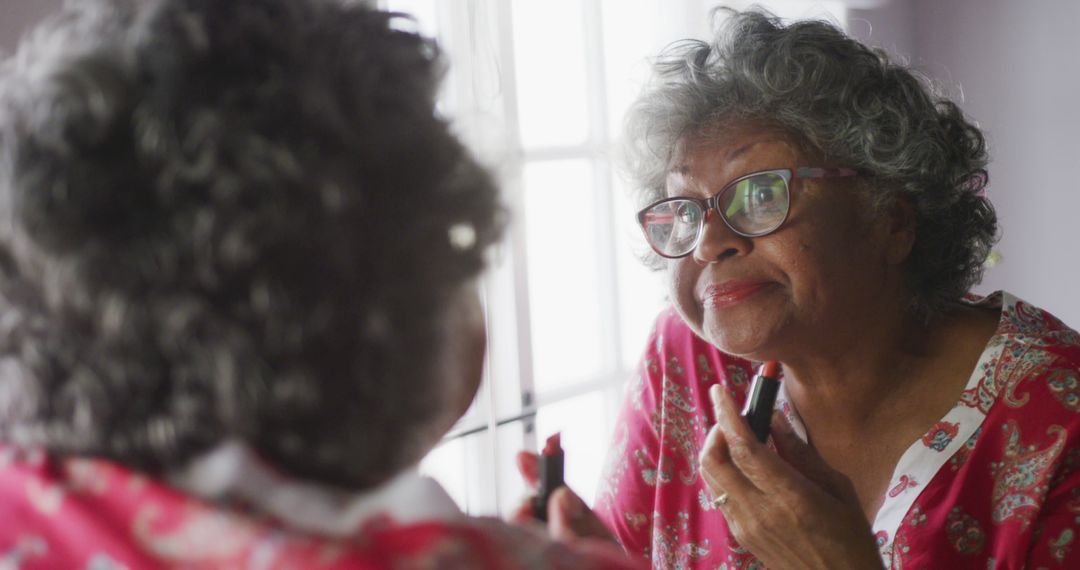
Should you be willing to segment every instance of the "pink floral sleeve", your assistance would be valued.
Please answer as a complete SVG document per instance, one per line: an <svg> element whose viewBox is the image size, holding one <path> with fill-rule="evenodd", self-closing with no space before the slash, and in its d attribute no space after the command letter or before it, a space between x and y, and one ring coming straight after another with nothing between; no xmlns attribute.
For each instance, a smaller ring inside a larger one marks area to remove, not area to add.
<svg viewBox="0 0 1080 570"><path fill-rule="evenodd" d="M655 388L660 386L657 345L658 331L654 328L639 366L637 376L627 386L596 502L596 512L614 533L626 552L631 556L649 558L657 473L656 459L659 455L659 438L656 426L650 417L657 408L659 398Z"/></svg>
<svg viewBox="0 0 1080 570"><path fill-rule="evenodd" d="M601 484L596 510L630 555L649 559L654 568L689 568L727 551L727 534L722 525L722 516L713 506L698 472L698 456L709 426L715 421L706 395L709 386L720 382L740 403L745 396L750 363L720 352L694 334L670 308L659 315L649 340L636 377L628 384L620 416L614 430L614 440Z"/></svg>
<svg viewBox="0 0 1080 570"><path fill-rule="evenodd" d="M1077 544L1076 530L1080 522L1080 448L1074 447L1069 450L1064 469L1068 474L1059 477L1049 492L1045 503L1035 523L1032 545L1024 567L1034 570L1056 568L1080 568L1080 549ZM1080 433L1080 430L1074 429L1070 433Z"/></svg>

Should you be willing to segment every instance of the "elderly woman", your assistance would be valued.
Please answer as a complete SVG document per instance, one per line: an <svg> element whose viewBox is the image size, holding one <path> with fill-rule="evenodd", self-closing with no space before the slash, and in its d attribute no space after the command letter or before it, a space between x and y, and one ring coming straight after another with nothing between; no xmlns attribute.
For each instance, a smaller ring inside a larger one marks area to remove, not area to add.
<svg viewBox="0 0 1080 570"><path fill-rule="evenodd" d="M984 196L987 157L983 137L952 102L938 98L913 73L822 22L783 24L764 13L732 13L711 42L682 42L660 56L654 81L634 107L629 120L632 164L643 197L639 219L670 285L673 309L659 316L637 382L630 386L596 510L632 555L651 559L656 568L1052 568L1080 566L1080 550L1074 543L1080 512L1080 336L1052 316L1008 293L972 296L997 231L994 211ZM772 423L771 445L759 442L739 414L756 362L778 361L782 368L782 386Z"/></svg>
<svg viewBox="0 0 1080 570"><path fill-rule="evenodd" d="M326 0L172 0L95 2L80 2L33 34L0 74L0 568L620 568L633 566L614 546L562 545L519 527L464 516L433 481L416 476L414 466L467 408L480 380L485 335L475 285L487 248L500 236L503 216L491 178L471 158L433 108L442 61L435 44L403 30L398 18L350 2Z"/></svg>

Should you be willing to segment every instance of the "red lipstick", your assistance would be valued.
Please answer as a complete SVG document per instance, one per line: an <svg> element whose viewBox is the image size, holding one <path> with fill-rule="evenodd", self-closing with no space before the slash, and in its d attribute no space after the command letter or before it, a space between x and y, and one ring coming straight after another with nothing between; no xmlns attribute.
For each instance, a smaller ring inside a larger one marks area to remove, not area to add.
<svg viewBox="0 0 1080 570"><path fill-rule="evenodd" d="M541 521L547 522L547 505L551 495L557 488L565 485L564 478L564 453L561 447L561 433L556 433L547 439L543 450L539 458L539 472L540 478L538 490L533 505L533 511L534 517Z"/></svg>
<svg viewBox="0 0 1080 570"><path fill-rule="evenodd" d="M725 308L737 304L759 292L770 285L769 281L745 280L737 279L706 287L702 299L704 308Z"/></svg>
<svg viewBox="0 0 1080 570"><path fill-rule="evenodd" d="M774 361L767 361L761 366L751 385L749 395L741 414L747 421L759 441L763 443L768 439L770 428L772 413L780 384L778 379L780 368L779 363Z"/></svg>

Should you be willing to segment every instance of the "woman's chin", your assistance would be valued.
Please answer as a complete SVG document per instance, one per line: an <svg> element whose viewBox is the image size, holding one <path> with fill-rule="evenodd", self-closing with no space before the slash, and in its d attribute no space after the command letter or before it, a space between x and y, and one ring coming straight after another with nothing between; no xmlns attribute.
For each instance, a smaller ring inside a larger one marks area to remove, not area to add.
<svg viewBox="0 0 1080 570"><path fill-rule="evenodd" d="M759 361L769 358L766 356L761 356L769 353L764 343L756 342L732 341L727 341L724 339L707 338L705 339L723 352L730 355L751 360Z"/></svg>
<svg viewBox="0 0 1080 570"><path fill-rule="evenodd" d="M777 327L772 326L760 320L756 320L749 323L737 322L726 320L722 323L715 319L707 318L703 325L704 339L725 353L753 360L775 359L774 353L778 343Z"/></svg>

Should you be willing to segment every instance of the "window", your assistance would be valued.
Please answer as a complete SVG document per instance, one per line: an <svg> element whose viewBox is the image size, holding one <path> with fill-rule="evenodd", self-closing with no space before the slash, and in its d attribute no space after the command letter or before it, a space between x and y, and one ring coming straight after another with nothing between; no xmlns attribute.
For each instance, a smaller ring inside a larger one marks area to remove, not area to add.
<svg viewBox="0 0 1080 570"><path fill-rule="evenodd" d="M421 470L439 480L462 507L472 514L507 514L527 492L514 467L514 454L521 449L536 449L542 438L560 430L567 455L566 480L588 503L593 499L621 398L622 385L632 377L653 318L666 302L661 278L641 266L637 256L647 247L638 236L632 204L611 161L623 114L647 76L647 59L673 40L707 33L707 12L720 2L660 0L382 0L381 6L415 15L420 32L437 37L452 63L440 101L440 112L451 118L459 134L498 175L513 219L509 234L483 284L489 335L487 370L477 400L451 433L421 464ZM843 22L844 9L840 2L783 1L763 3L785 18L827 14Z"/></svg>

